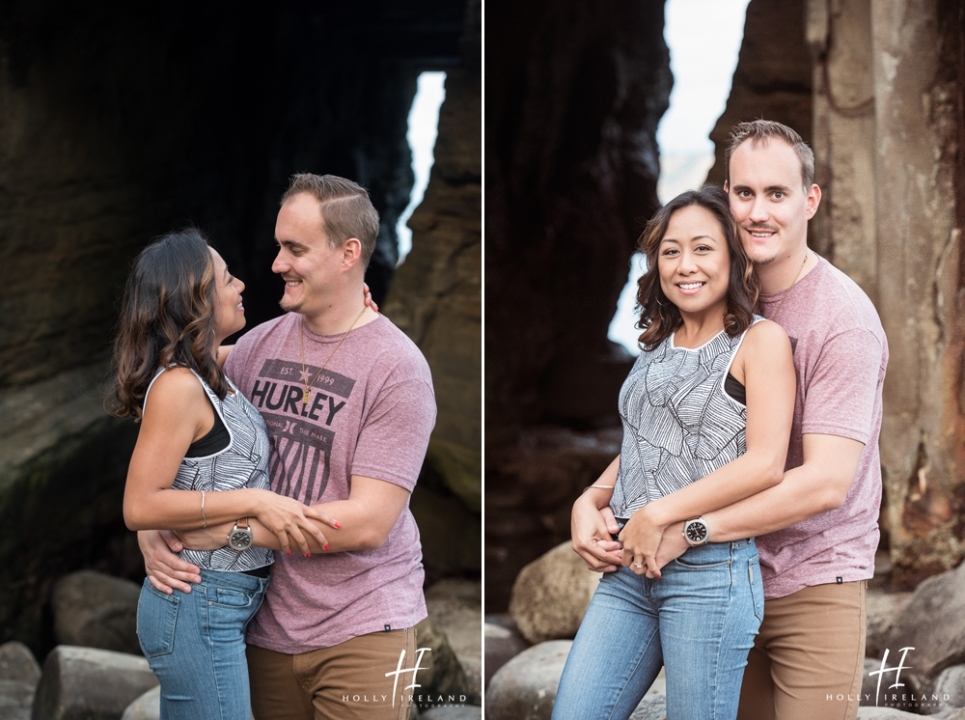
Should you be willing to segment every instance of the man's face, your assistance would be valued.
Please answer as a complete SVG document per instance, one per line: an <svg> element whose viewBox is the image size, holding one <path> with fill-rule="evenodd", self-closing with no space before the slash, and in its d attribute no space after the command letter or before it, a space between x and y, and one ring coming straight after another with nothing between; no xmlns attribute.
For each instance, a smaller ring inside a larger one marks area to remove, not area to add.
<svg viewBox="0 0 965 720"><path fill-rule="evenodd" d="M771 137L766 144L747 140L738 147L730 158L730 179L727 189L732 213L740 228L741 239L751 260L760 266L794 257L799 257L806 245L807 222L816 212L820 199L820 191L815 184L808 188L803 188L800 161L792 147L782 140Z"/></svg>
<svg viewBox="0 0 965 720"><path fill-rule="evenodd" d="M278 246L278 253L272 265L273 272L279 274L285 282L284 295L280 302L282 309L312 316L322 311L330 302L329 298L332 284L339 274L342 252L330 248L326 234L322 228L322 217L319 202L309 194L301 193L286 201L278 213L275 230L275 239Z"/></svg>

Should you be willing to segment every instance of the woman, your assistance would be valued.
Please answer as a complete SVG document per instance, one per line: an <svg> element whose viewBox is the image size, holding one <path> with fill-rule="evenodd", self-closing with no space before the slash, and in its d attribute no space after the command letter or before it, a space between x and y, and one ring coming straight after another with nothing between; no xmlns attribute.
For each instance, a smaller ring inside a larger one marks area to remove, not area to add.
<svg viewBox="0 0 965 720"><path fill-rule="evenodd" d="M621 525L622 567L603 576L568 657L552 718L629 718L662 666L666 667L668 720L718 720L736 717L743 670L763 613L763 594L756 550L752 538L730 543L709 543L701 514L724 507L781 482L792 419L795 378L789 339L779 325L753 315L758 286L731 217L726 194L716 187L683 193L661 209L648 224L638 248L647 254L648 270L638 283L642 352L622 387L619 403L625 433L620 455L577 502L610 507ZM661 570L654 559L664 529L683 520L689 550Z"/></svg>
<svg viewBox="0 0 965 720"><path fill-rule="evenodd" d="M134 418L141 426L129 467L124 498L124 515L128 528L186 530L235 520L224 546L214 551L182 551L181 557L201 567L202 582L189 593L162 594L145 579L138 604L137 627L141 646L161 684L161 718L249 718L250 707L243 631L260 604L269 580L272 551L251 546L248 518L257 518L276 534L286 553L293 542L307 553L307 535L326 543L313 518L337 528L335 521L296 501L270 492L267 470L269 446L265 425L258 413L223 374L217 357L221 341L245 326L241 294L245 284L230 275L224 262L195 228L169 234L146 248L138 257L126 285L114 355L115 378L107 404L115 415Z"/></svg>

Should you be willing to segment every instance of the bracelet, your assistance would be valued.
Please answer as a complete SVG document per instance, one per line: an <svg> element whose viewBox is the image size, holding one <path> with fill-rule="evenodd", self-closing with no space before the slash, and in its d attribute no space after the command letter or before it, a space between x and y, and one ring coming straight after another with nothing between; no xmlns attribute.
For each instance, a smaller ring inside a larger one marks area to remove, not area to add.
<svg viewBox="0 0 965 720"><path fill-rule="evenodd" d="M583 491L583 493L592 488L603 489L607 489L611 490L616 487L612 485L605 485L593 484L586 487Z"/></svg>
<svg viewBox="0 0 965 720"><path fill-rule="evenodd" d="M201 490L201 514L203 521L203 528L207 528L208 522L205 513L205 491Z"/></svg>

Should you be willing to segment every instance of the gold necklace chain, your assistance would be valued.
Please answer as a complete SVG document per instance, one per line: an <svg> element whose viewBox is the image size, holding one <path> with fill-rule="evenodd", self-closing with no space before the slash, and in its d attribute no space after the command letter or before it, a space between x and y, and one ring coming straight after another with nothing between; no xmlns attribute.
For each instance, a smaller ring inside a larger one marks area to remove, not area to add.
<svg viewBox="0 0 965 720"><path fill-rule="evenodd" d="M785 292L778 307L776 312L769 318L773 321L776 321L779 314L788 296L800 277L809 256L809 251L806 247L804 258L794 279Z"/></svg>
<svg viewBox="0 0 965 720"><path fill-rule="evenodd" d="M310 399L311 389L322 373L347 336L354 328L356 324L367 308L363 306L363 309L353 322L349 330L344 333L334 349L317 372L311 382L307 382L308 373L306 369L305 360L304 337L304 317L302 316L300 322L300 339L302 377L306 383L302 400L303 405L307 405Z"/></svg>

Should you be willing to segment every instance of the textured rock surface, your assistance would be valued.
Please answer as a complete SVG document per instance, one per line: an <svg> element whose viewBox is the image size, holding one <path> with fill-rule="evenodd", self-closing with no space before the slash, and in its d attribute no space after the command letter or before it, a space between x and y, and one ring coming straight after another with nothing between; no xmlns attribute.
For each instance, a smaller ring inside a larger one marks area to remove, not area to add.
<svg viewBox="0 0 965 720"><path fill-rule="evenodd" d="M761 118L780 121L796 129L808 142L812 138L812 60L805 41L805 0L791 0L777 4L766 0L750 0L747 7L743 39L726 108L709 136L715 144L715 162L706 181L721 186L724 180L723 156L732 127L739 122Z"/></svg>
<svg viewBox="0 0 965 720"><path fill-rule="evenodd" d="M905 609L895 620L887 641L893 665L901 648L908 647L914 648L909 655L910 659L906 664L913 666L902 674L907 675L914 689L924 691L931 687L931 683L944 668L965 662L965 563L957 569L928 579L919 585Z"/></svg>
<svg viewBox="0 0 965 720"><path fill-rule="evenodd" d="M43 666L43 675L37 688L33 710L33 720L69 720L75 718L90 720L113 720L121 716L130 703L158 683L145 658L116 652L59 645L47 657Z"/></svg>
<svg viewBox="0 0 965 720"><path fill-rule="evenodd" d="M493 677L487 689L486 702L486 720L549 720L557 688L572 641L556 640L539 644L523 652L501 668Z"/></svg>
<svg viewBox="0 0 965 720"><path fill-rule="evenodd" d="M527 643L515 628L515 623L512 629L489 621L488 616L484 628L485 670L484 686L488 687L491 677L506 663L529 647Z"/></svg>
<svg viewBox="0 0 965 720"><path fill-rule="evenodd" d="M377 299L383 299L396 262L395 221L406 205L412 180L405 125L420 70L460 68L465 5L423 0L404 5L382 0L356 7L328 3L238 7L230 13L181 1L117 11L97 4L78 5L61 0L13 1L0 8L0 312L0 568L0 582L11 591L0 595L0 639L21 638L40 654L55 642L42 616L55 577L86 566L133 578L141 572L135 546L120 519L121 489L136 427L104 417L99 398L119 291L131 258L154 236L190 221L207 231L235 274L246 281L245 304L250 325L277 315L280 283L271 272L276 205L291 173L304 170L350 176L369 188L384 223L369 278ZM476 142L479 130L451 123L443 126L440 144L457 143L449 134L468 132ZM459 115L472 90L453 94L448 112ZM465 566L464 558L441 555L449 566ZM478 234L478 209L466 232ZM325 62L318 62L318 47L325 47Z"/></svg>
<svg viewBox="0 0 965 720"><path fill-rule="evenodd" d="M456 579L444 579L427 589L425 594L429 617L433 624L445 632L450 647L457 657L465 675L467 684L463 689L466 694L477 701L481 696L482 683L481 610L481 582Z"/></svg>
<svg viewBox="0 0 965 720"><path fill-rule="evenodd" d="M588 570L584 561L574 552L570 543L565 542L521 570L513 587L509 610L521 633L528 642L533 643L574 637L602 575Z"/></svg>
<svg viewBox="0 0 965 720"><path fill-rule="evenodd" d="M35 691L35 684L19 680L6 680L0 679L0 718L7 720L31 720L31 712Z"/></svg>
<svg viewBox="0 0 965 720"><path fill-rule="evenodd" d="M570 536L570 513L573 502L585 487L593 482L619 452L621 433L618 429L579 432L555 426L538 426L519 431L512 439L497 447L491 446L487 458L486 577L486 605L497 611L508 606L511 588L520 569L560 543L566 542Z"/></svg>
<svg viewBox="0 0 965 720"><path fill-rule="evenodd" d="M120 720L159 720L160 714L160 685L146 692L133 701L125 710Z"/></svg>
<svg viewBox="0 0 965 720"><path fill-rule="evenodd" d="M870 588L866 597L867 627L866 647L865 656L871 658L881 658L884 650L887 646L888 636L898 616L904 611L911 599L913 593L907 592L887 592Z"/></svg>
<svg viewBox="0 0 965 720"><path fill-rule="evenodd" d="M965 708L965 665L954 665L943 670L936 679L932 686L930 694L939 696L945 705L955 708Z"/></svg>
<svg viewBox="0 0 965 720"><path fill-rule="evenodd" d="M141 586L131 581L91 571L78 571L64 577L55 585L51 600L57 644L95 648L139 655L141 652L136 632L137 604Z"/></svg>
<svg viewBox="0 0 965 720"><path fill-rule="evenodd" d="M0 680L23 682L34 685L39 681L41 674L40 666L27 646L17 641L12 641L0 645Z"/></svg>

